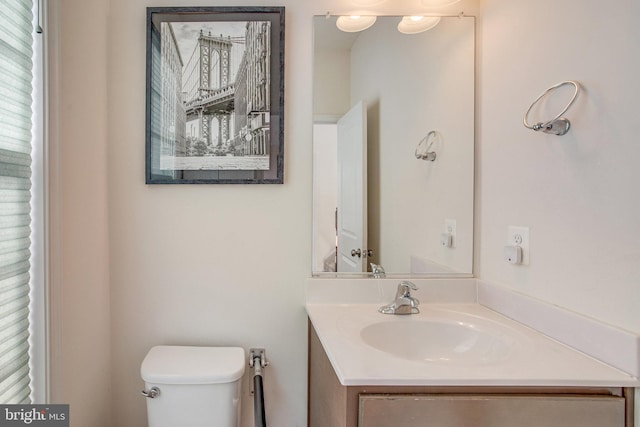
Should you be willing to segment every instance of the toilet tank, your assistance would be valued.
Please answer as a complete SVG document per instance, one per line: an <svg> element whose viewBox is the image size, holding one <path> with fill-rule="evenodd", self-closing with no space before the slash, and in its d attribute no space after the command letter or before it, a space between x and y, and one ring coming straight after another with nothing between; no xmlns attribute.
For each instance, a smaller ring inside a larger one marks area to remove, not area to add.
<svg viewBox="0 0 640 427"><path fill-rule="evenodd" d="M241 380L244 372L245 362L244 349L236 347L156 346L149 351L141 365L141 375L147 391L155 387L160 391L155 398L147 398L147 418L149 427L238 427L240 422Z"/></svg>

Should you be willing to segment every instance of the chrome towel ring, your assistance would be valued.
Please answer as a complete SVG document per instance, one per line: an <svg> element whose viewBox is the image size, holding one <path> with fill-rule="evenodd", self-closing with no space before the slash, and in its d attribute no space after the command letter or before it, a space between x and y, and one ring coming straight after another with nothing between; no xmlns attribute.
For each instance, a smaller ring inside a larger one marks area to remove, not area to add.
<svg viewBox="0 0 640 427"><path fill-rule="evenodd" d="M551 87L541 94L531 105L525 114L523 119L523 123L526 128L560 136L566 134L570 128L570 122L567 118L562 117L573 104L577 97L581 89L581 87L579 83L575 81L564 81ZM575 90L571 99L563 110L551 120L544 122L539 122L533 125L529 124L527 119L532 109L541 99L554 90L566 85L573 85Z"/></svg>
<svg viewBox="0 0 640 427"><path fill-rule="evenodd" d="M438 134L435 130L431 130L424 138L422 138L419 142L416 147L415 154L415 158L430 161L435 161L436 157L435 151L429 151L434 143L438 138ZM425 151L420 151L421 145L426 145ZM431 137L431 142L427 145L429 141Z"/></svg>

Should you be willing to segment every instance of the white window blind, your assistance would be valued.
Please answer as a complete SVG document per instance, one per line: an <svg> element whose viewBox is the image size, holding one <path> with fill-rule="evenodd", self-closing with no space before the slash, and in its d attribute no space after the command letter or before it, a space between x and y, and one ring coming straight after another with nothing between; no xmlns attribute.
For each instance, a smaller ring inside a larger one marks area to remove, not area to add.
<svg viewBox="0 0 640 427"><path fill-rule="evenodd" d="M33 27L32 0L0 0L0 403L30 403L29 354L30 212L32 116L32 87Z"/></svg>

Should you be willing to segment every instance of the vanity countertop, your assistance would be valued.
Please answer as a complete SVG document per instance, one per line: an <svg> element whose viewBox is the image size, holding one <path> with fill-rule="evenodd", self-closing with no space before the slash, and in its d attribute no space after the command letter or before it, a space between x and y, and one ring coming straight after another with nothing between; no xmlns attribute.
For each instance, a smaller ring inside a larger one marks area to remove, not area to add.
<svg viewBox="0 0 640 427"><path fill-rule="evenodd" d="M342 385L476 386L561 386L640 387L640 381L621 371L545 336L538 332L503 316L479 304L464 303L460 304L422 304L420 314L406 315L386 315L378 313L376 304L307 304L307 313L339 380ZM436 360L426 361L399 357L373 347L364 342L361 332L366 326L382 322L419 322L434 319L454 319L457 313L463 316L461 322L472 328L479 323L493 323L510 342L509 352L493 360Z"/></svg>
<svg viewBox="0 0 640 427"><path fill-rule="evenodd" d="M308 283L306 311L339 380L342 385L473 386L616 387L639 387L640 380L632 375L575 349L485 306L477 302L479 287L474 279L415 280L420 290L411 293L422 301L419 314L403 315L388 315L377 312L380 306L392 300L398 280L323 280L310 279ZM595 327L593 339L604 339L607 335L598 335ZM593 325L587 324L582 332L575 330L573 334L588 331ZM546 313L551 322L556 320L551 313Z"/></svg>

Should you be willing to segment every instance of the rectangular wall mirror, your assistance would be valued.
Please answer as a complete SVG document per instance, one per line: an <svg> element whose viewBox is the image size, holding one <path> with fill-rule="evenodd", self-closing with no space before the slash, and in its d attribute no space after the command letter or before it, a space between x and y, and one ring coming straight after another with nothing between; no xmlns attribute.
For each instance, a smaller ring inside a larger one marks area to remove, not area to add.
<svg viewBox="0 0 640 427"><path fill-rule="evenodd" d="M410 275L472 275L473 253L475 18L466 16L442 17L432 29L414 34L399 32L402 16L379 16L371 27L359 32L345 32L338 29L335 17L316 16L314 20L313 163L313 272L315 276L342 274L363 274L371 271L370 263L381 265L387 274Z"/></svg>

